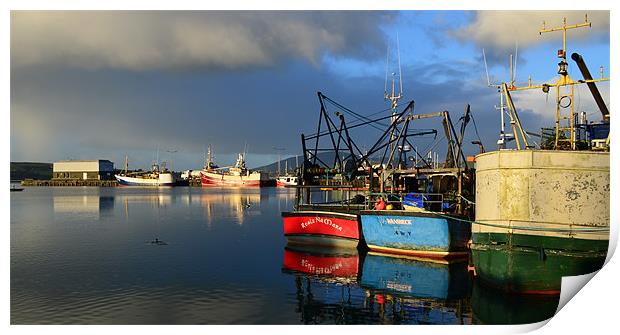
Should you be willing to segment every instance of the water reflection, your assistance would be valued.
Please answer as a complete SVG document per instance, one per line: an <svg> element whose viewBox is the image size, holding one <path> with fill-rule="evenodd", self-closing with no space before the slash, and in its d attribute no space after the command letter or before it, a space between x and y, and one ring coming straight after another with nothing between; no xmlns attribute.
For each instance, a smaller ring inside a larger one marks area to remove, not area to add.
<svg viewBox="0 0 620 335"><path fill-rule="evenodd" d="M236 190L227 190L211 189L207 191L200 189L183 188L167 189L129 189L107 190L88 189L80 190L80 194L71 194L75 190L54 190L52 197L54 215L57 219L70 221L91 219L98 220L101 214L109 213L114 210L115 204L121 208L125 220L129 220L132 214L142 215L150 209L155 209L157 213L161 214L160 210L181 210L194 207L202 208L205 223L210 226L217 221L227 221L231 220L238 225L243 225L249 216L262 216L261 202L269 198L259 191L255 192L244 192ZM285 194L279 198L278 207L282 201L287 206L289 202L290 194Z"/></svg>
<svg viewBox="0 0 620 335"><path fill-rule="evenodd" d="M195 324L199 323L220 324L485 324L534 322L553 316L559 298L514 297L474 285L466 271L467 263L431 263L411 258L402 258L350 249L331 249L285 247L280 213L294 204L295 190L270 188L258 190L227 190L180 187L166 189L102 188L30 188L11 199L11 322L15 324L47 323L116 324ZM162 247L144 243L157 237L170 244ZM213 230L204 226L213 222Z"/></svg>
<svg viewBox="0 0 620 335"><path fill-rule="evenodd" d="M382 320L394 323L409 322L420 324L460 324L471 323L468 298L471 280L467 270L467 261L450 262L419 259L408 257L396 257L391 255L376 253L370 253L365 257L360 285L368 291L369 299L373 299L378 306L378 311Z"/></svg>
<svg viewBox="0 0 620 335"><path fill-rule="evenodd" d="M534 323L546 320L554 316L559 303L559 295L552 296L538 295L524 295L512 294L485 286L475 282L473 286L471 301L471 305L474 323L479 324L523 324Z"/></svg>
<svg viewBox="0 0 620 335"><path fill-rule="evenodd" d="M295 277L297 304L296 311L303 323L374 324L471 324L471 311L469 305L470 280L466 262L448 263L427 262L414 259L400 258L386 255L339 249L323 250L286 246L282 271Z"/></svg>
<svg viewBox="0 0 620 335"><path fill-rule="evenodd" d="M467 271L466 260L462 260L454 262L426 260L409 257L395 257L390 255L371 252L366 257L364 263L364 269L361 279L361 285L389 294L405 295L417 297L447 300L464 298L468 296L470 285L470 277Z"/></svg>
<svg viewBox="0 0 620 335"><path fill-rule="evenodd" d="M334 249L325 251L319 248L307 246L303 247L287 246L284 252L283 272L302 274L318 279L324 282L347 284L357 282L360 267L358 249Z"/></svg>
<svg viewBox="0 0 620 335"><path fill-rule="evenodd" d="M98 219L100 218L100 214L112 211L114 207L114 197L110 196L90 195L86 195L68 196L65 195L53 197L53 208L55 216L60 219L67 218L91 218Z"/></svg>
<svg viewBox="0 0 620 335"><path fill-rule="evenodd" d="M214 221L222 217L232 218L239 225L243 225L247 216L256 216L261 215L260 207L261 197L261 192L257 193L226 193L204 194L198 195L199 200L204 210L204 214L208 225L212 225ZM197 195L193 195L195 198Z"/></svg>

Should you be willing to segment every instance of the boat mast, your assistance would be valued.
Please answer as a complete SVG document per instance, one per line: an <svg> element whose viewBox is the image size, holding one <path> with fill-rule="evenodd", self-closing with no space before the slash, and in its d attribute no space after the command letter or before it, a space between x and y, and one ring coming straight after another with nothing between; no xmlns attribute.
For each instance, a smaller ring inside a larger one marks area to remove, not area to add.
<svg viewBox="0 0 620 335"><path fill-rule="evenodd" d="M495 105L495 109L500 112L500 132L498 142L497 140L498 149L505 149L508 141L515 139L515 132L507 134L505 128L505 117L507 105L505 99L505 95L503 89L503 84L491 83L488 71L488 67L486 59L485 50L482 50L483 55L483 59L487 78L487 86L496 88L499 94L500 102L499 106ZM516 69L516 56L514 64L513 62L512 53L509 58L510 74L510 82L509 87L514 87L515 77L513 70L513 64ZM511 125L515 126L512 121L513 117L511 117Z"/></svg>
<svg viewBox="0 0 620 335"><path fill-rule="evenodd" d="M399 72L399 85L400 89L397 95L395 89L395 77L396 73L392 72L392 90L390 95L388 95L387 88L387 80L389 68L389 43L388 45L386 55L386 74L384 88L384 99L390 101L390 105L392 112L391 123L394 124L397 120L397 115L396 110L398 105L398 101L402 96L403 92L402 83L402 73L401 69L400 56L399 45L398 33L396 34L397 54ZM390 134L390 152L394 152L395 127Z"/></svg>
<svg viewBox="0 0 620 335"><path fill-rule="evenodd" d="M205 165L205 169L207 169L207 170L211 168L213 164L212 157L212 153L211 146L209 143L208 148L207 155L207 159Z"/></svg>

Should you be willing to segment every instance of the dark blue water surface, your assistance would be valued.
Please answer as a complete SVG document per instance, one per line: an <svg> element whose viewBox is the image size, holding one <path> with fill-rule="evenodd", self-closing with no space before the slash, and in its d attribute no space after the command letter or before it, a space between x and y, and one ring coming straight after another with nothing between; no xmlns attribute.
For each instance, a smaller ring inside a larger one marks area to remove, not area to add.
<svg viewBox="0 0 620 335"><path fill-rule="evenodd" d="M269 188L239 190L190 187L162 188L105 188L83 187L62 188L30 187L23 192L11 192L11 324L466 324L479 322L471 308L471 292L477 292L466 269L467 261L454 264L431 263L352 251L345 252L286 248L280 211L292 210L294 190ZM496 294L489 298L475 297L484 312L486 307L498 305ZM166 245L149 243L156 238ZM364 272L365 261L373 271ZM494 299L490 305L483 299Z"/></svg>

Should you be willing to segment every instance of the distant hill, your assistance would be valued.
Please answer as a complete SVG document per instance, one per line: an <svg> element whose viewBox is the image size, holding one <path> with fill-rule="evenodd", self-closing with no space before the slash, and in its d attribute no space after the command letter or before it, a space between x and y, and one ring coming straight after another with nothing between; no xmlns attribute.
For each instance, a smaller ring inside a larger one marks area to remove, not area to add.
<svg viewBox="0 0 620 335"><path fill-rule="evenodd" d="M289 158L281 160L280 163L280 173L285 175L285 168L288 164L288 171L293 172L296 167L296 163L295 156ZM259 170L274 175L277 173L278 167L278 162L276 162L266 165L250 169L253 170ZM318 154L318 157L323 161L329 164L333 164L335 156L333 152L323 152ZM381 161L381 157L382 153L378 153L373 156L369 157L370 161L374 163ZM297 161L300 166L303 162L303 156L297 156Z"/></svg>
<svg viewBox="0 0 620 335"><path fill-rule="evenodd" d="M289 158L281 160L280 163L280 170L281 174L285 174L285 168L288 164L288 170L292 172L296 167L296 163L295 156ZM251 169L252 170L258 170L272 174L276 174L278 167L278 161L274 162L274 163ZM303 156L297 156L298 164L301 165L303 161Z"/></svg>
<svg viewBox="0 0 620 335"><path fill-rule="evenodd" d="M52 178L52 163L21 162L10 162L10 179L13 180L35 179L44 180L48 180Z"/></svg>
<svg viewBox="0 0 620 335"><path fill-rule="evenodd" d="M296 167L296 161L295 156L289 158L281 160L280 163L280 170L281 174L285 174L285 168L288 164L288 171L294 171ZM272 174L276 174L278 167L278 163L277 161L271 164L251 169L254 170L260 170ZM323 152L318 154L318 157L325 162L329 164L333 163L334 159L334 152ZM303 156L297 156L297 162L300 167L303 162Z"/></svg>

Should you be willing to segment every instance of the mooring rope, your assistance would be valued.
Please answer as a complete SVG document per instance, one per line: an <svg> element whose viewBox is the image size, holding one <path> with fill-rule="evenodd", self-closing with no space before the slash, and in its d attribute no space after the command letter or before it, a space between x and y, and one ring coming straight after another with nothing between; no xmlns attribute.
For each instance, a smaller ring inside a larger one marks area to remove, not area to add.
<svg viewBox="0 0 620 335"><path fill-rule="evenodd" d="M508 229L525 230L535 231L556 232L609 232L609 227L586 227L582 228L578 227L562 228L547 228L537 227L515 226L510 226L488 223L468 220L455 217L438 212L428 211L429 212L437 215L443 217L463 222L498 228Z"/></svg>

